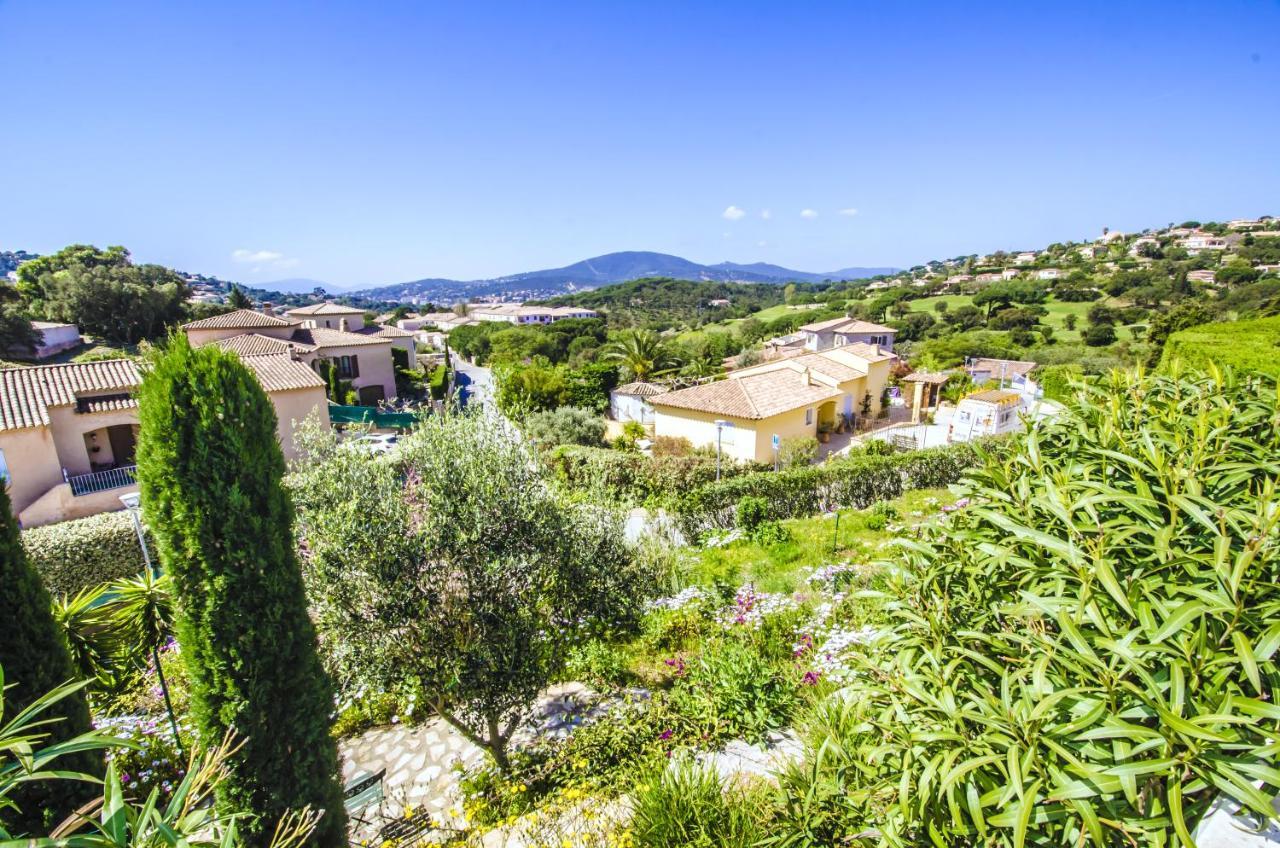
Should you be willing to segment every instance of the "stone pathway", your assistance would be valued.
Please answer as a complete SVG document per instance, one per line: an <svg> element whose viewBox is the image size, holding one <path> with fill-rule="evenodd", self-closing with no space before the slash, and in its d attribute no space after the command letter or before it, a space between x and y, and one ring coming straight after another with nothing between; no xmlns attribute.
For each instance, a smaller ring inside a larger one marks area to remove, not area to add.
<svg viewBox="0 0 1280 848"><path fill-rule="evenodd" d="M444 720L433 719L421 725L376 728L340 743L344 783L349 783L358 775L370 775L386 769L384 783L386 798L382 812L383 817L398 817L406 807L441 814L456 808L460 800L457 793L458 775L455 763L468 768L487 755ZM570 683L549 688L540 699L529 722L515 734L512 745L518 747L540 738L564 738L582 723L595 717L607 709L607 704L582 684Z"/></svg>

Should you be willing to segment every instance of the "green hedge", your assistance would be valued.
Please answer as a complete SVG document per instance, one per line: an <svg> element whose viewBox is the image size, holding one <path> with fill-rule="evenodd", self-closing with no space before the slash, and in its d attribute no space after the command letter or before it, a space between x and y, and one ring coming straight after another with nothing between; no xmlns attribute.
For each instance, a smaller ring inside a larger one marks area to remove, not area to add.
<svg viewBox="0 0 1280 848"><path fill-rule="evenodd" d="M609 449L565 445L547 453L546 460L557 480L571 488L599 491L620 500L640 501L653 500L671 501L681 493L714 481L716 476L716 459L702 456L652 458L643 454ZM722 479L763 471L770 467L753 463L740 464L726 459L722 466Z"/></svg>
<svg viewBox="0 0 1280 848"><path fill-rule="evenodd" d="M70 594L116 579L135 576L144 570L144 562L132 521L126 510L24 530L21 534L22 542L31 563L39 573L51 594ZM148 533L148 546L155 551Z"/></svg>
<svg viewBox="0 0 1280 848"><path fill-rule="evenodd" d="M1070 399L1074 393L1073 384L1083 378L1083 369L1078 364L1062 364L1041 367L1037 379L1043 390L1045 398L1056 401L1064 402Z"/></svg>
<svg viewBox="0 0 1280 848"><path fill-rule="evenodd" d="M1280 378L1280 316L1250 320L1208 324L1173 333L1166 342L1160 366L1160 371L1167 371L1174 360L1195 368L1206 368L1211 362L1220 367L1229 366L1240 372L1253 372Z"/></svg>
<svg viewBox="0 0 1280 848"><path fill-rule="evenodd" d="M678 499L675 508L682 531L690 540L708 529L733 527L736 504L745 496L764 498L770 504L770 517L775 520L811 515L837 508L864 508L879 501L896 498L906 490L943 487L959 480L965 470L979 462L979 452L994 449L990 440L883 456L856 456L816 466L796 468L780 472L742 475L692 489Z"/></svg>

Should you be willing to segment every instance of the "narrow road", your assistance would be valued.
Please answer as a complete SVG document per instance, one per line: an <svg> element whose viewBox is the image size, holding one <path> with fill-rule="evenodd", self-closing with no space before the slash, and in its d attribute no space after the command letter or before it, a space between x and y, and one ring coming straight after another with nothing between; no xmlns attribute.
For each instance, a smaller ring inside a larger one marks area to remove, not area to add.
<svg viewBox="0 0 1280 848"><path fill-rule="evenodd" d="M493 402L493 375L490 369L470 363L456 353L451 353L451 366L454 372L455 382L462 405L467 407L473 400L488 406Z"/></svg>

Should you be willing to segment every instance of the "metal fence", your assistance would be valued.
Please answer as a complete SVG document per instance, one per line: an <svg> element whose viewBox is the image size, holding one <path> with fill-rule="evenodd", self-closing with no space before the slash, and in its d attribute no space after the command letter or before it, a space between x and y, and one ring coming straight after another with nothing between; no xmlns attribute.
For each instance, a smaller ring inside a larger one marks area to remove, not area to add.
<svg viewBox="0 0 1280 848"><path fill-rule="evenodd" d="M98 472L67 477L66 480L75 496L81 496L111 489L136 485L136 465L129 465Z"/></svg>

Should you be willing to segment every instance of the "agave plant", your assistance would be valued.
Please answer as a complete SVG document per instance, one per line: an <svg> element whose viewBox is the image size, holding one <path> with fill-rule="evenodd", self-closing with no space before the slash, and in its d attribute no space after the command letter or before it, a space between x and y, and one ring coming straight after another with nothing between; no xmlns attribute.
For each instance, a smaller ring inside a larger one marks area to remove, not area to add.
<svg viewBox="0 0 1280 848"><path fill-rule="evenodd" d="M141 652L155 668L178 751L183 750L169 688L162 666L160 651L173 634L174 602L171 576L157 575L148 570L135 578L119 580L112 584L109 591L113 598L110 607L110 614L120 642L129 652Z"/></svg>
<svg viewBox="0 0 1280 848"><path fill-rule="evenodd" d="M104 601L105 587L96 587L83 590L73 596L60 596L53 601L53 616L62 629L76 670L81 677L95 679L104 682L109 679L115 669L117 652L111 615Z"/></svg>
<svg viewBox="0 0 1280 848"><path fill-rule="evenodd" d="M885 649L864 659L862 683L818 722L810 756L784 778L786 809L773 844L811 845L872 828L887 845L1192 845L1196 822L1219 796L1227 796L1260 822L1277 818L1270 798L1280 790L1280 662L1280 416L1275 383L1225 374L1175 374L1155 377L1117 374L1085 389L1058 423L1026 434L1018 448L986 461L965 487L972 503L929 537L904 542L903 571L888 603L893 627Z"/></svg>

